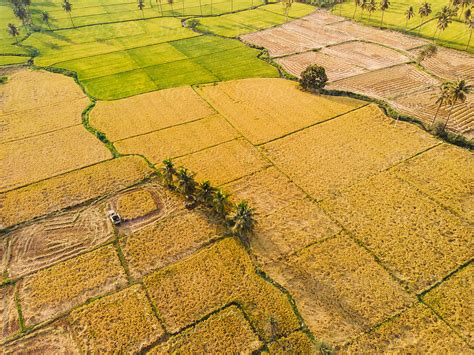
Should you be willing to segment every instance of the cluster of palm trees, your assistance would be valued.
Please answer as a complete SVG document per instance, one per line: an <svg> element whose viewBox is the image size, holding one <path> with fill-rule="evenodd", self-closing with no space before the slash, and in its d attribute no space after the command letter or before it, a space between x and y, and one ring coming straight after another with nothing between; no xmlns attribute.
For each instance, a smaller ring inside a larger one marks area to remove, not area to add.
<svg viewBox="0 0 474 355"><path fill-rule="evenodd" d="M432 127L437 130L436 121L440 110L442 106L450 106L449 111L444 123L441 127L441 132L444 132L446 128L452 113L454 106L458 103L462 103L466 101L468 95L471 91L473 89L473 85L469 85L465 79L459 79L455 81L447 81L442 83L439 88L439 94L436 101L438 105L435 115L432 122Z"/></svg>
<svg viewBox="0 0 474 355"><path fill-rule="evenodd" d="M186 207L193 208L199 203L211 209L216 216L223 221L225 225L232 234L238 236L248 247L249 243L249 237L253 230L255 223L254 214L253 210L246 201L242 201L237 204L233 204L229 199L229 195L222 190L213 186L209 181L198 183L194 178L195 174L183 167L176 167L174 163L171 159L165 159L162 166L159 170L162 181L169 189L179 191L186 199Z"/></svg>
<svg viewBox="0 0 474 355"><path fill-rule="evenodd" d="M447 29L452 22L454 17L458 16L459 12L459 20L464 15L464 21L470 30L470 34L467 46L469 48L472 34L472 30L474 26L471 6L472 0L450 0L449 4L445 6L436 14L435 18L437 22L435 32L433 35L433 40L437 39L436 35ZM361 8L360 17L361 19L365 11L369 14L369 22L373 13L380 9L381 13L380 27L383 27L384 15L385 11L391 6L389 0L381 0L379 4L374 0L354 0L355 5L354 12L352 17L355 18L358 9ZM419 31L423 23L424 19L429 16L432 12L431 4L425 1L417 10L421 20L417 27ZM408 28L409 22L416 16L416 12L414 6L409 6L405 12L405 32ZM336 0L339 4L340 0Z"/></svg>

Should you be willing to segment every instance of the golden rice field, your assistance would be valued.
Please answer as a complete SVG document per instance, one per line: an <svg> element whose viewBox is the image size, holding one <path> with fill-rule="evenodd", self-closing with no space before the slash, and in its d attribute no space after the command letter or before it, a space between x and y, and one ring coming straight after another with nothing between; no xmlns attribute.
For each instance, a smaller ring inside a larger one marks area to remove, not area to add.
<svg viewBox="0 0 474 355"><path fill-rule="evenodd" d="M74 65L89 72L126 70L112 58L126 57L135 40L154 45L132 53L145 69L151 61L163 61L170 53L158 53L160 48L175 47L187 55L152 79L177 83L156 91L134 89L117 76L102 75L100 88L141 93L108 101L90 98L72 77L25 67L0 68L0 76L7 75L0 87L0 354L150 353L154 354L197 353L313 354L324 353L472 353L474 346L473 260L474 256L474 163L472 150L447 143L416 125L388 117L379 105L356 97L317 94L301 90L296 82L274 77L278 70L255 56L239 58L247 49L238 40L200 34L180 26L180 18L130 19L106 25L97 22L105 9L128 9L130 4L75 0L71 19L56 8L52 25L69 26L68 19L89 26L34 33L29 39L51 54L56 50L54 42L73 47L61 33L76 34L74 40L107 49L111 37L121 54L111 54L107 63L74 48L62 54L75 56ZM303 3L292 9L309 16L285 19L281 4L270 4L228 15L219 1L209 6L223 16L207 16L197 27L268 49L269 58L297 77L308 64L324 64L329 77L329 89L348 91L384 100L400 112L429 122L437 108L431 98L441 80L473 75L471 55L441 48L436 55L415 65L415 58L426 40L396 32L367 27ZM231 233L231 213L225 220L205 204L183 196L182 185L169 187L159 169L166 158L191 172L197 182L208 181L229 195L232 202L248 201L256 223L247 240ZM468 136L472 133L472 94L464 103L453 106L450 129ZM212 66L221 81L203 79L177 70L191 59ZM274 74L258 76L249 63L255 60ZM157 21L160 33L137 32L140 26ZM247 62L245 75L227 59L237 63L241 59ZM101 27L127 30L120 41L120 31L97 33ZM221 51L210 52L202 43L219 43ZM147 3L143 18L160 8ZM450 113L444 106L438 115L440 122ZM183 40L173 35L186 32L190 38ZM240 53L228 48L241 45ZM167 35L171 41L157 45ZM83 38L79 32L96 36Z"/></svg>

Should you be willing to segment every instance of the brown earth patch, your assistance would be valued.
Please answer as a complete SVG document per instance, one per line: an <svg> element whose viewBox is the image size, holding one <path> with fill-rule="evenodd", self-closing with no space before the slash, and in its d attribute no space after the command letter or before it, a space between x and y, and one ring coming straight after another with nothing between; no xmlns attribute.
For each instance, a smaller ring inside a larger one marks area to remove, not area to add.
<svg viewBox="0 0 474 355"><path fill-rule="evenodd" d="M19 331L20 329L19 317L15 301L15 286L11 285L8 285L0 287L0 343L6 338L13 335Z"/></svg>

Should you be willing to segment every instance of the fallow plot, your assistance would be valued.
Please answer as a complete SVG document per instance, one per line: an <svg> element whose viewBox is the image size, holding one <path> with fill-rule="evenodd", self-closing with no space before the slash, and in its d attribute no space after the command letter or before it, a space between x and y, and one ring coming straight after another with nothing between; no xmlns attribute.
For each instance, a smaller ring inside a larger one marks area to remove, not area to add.
<svg viewBox="0 0 474 355"><path fill-rule="evenodd" d="M470 81L474 80L474 56L464 52L438 47L436 54L423 60L420 64L439 77L450 80L463 79ZM418 55L418 50L414 50L414 54Z"/></svg>
<svg viewBox="0 0 474 355"><path fill-rule="evenodd" d="M439 82L426 73L419 70L414 66L406 64L402 65L361 74L353 77L344 79L331 83L327 88L339 90L350 91L370 96L381 99L388 99L399 96L416 93L431 87L439 86Z"/></svg>
<svg viewBox="0 0 474 355"><path fill-rule="evenodd" d="M154 171L148 166L144 159L136 157L124 157L107 161L46 180L0 194L0 230L65 208L71 207L114 192L134 184L152 175Z"/></svg>
<svg viewBox="0 0 474 355"><path fill-rule="evenodd" d="M393 120L385 116L377 106L370 105L341 116L333 120L304 130L267 144L263 147L267 156L296 183L313 197L318 200L326 198L346 187L363 180L384 170L438 143L432 136L407 123L399 122L395 125Z"/></svg>
<svg viewBox="0 0 474 355"><path fill-rule="evenodd" d="M292 295L306 323L317 339L332 346L342 344L349 339L369 329L383 320L397 313L415 301L414 297L408 295L373 258L373 257L344 234L311 246L287 260L282 260L266 265L266 272L276 281L288 290Z"/></svg>
<svg viewBox="0 0 474 355"><path fill-rule="evenodd" d="M409 353L413 352L428 353L438 352L449 353L460 353L469 352L468 347L448 326L429 309L422 304L418 304L370 332L361 336L347 346L342 349L343 352L354 353Z"/></svg>
<svg viewBox="0 0 474 355"><path fill-rule="evenodd" d="M0 317L0 342L13 335L19 332L20 328L20 323L16 305L15 302L15 285L7 285L0 288Z"/></svg>
<svg viewBox="0 0 474 355"><path fill-rule="evenodd" d="M275 59L277 63L283 66L286 71L298 77L309 65L316 64L325 68L329 81L334 81L360 74L366 72L364 68L353 65L345 59L337 57L330 56L320 51L316 53L312 51Z"/></svg>
<svg viewBox="0 0 474 355"><path fill-rule="evenodd" d="M354 109L364 104L360 101L348 98L321 96L313 95L299 90L296 83L280 79L248 79L244 80L226 82L211 86L203 86L198 89L199 94L207 100L217 111L223 115L248 139L254 144L260 144L285 135L313 124L326 120Z"/></svg>
<svg viewBox="0 0 474 355"><path fill-rule="evenodd" d="M446 275L473 258L474 243L472 237L472 227L469 222L453 214L411 185L389 172L385 172L347 189L334 198L322 202L322 207L358 238L371 252L375 254L383 265L394 274L396 278L414 292L419 293L441 280Z"/></svg>
<svg viewBox="0 0 474 355"><path fill-rule="evenodd" d="M163 90L114 101L99 101L94 109L90 112L90 123L93 127L106 134L111 141L119 140L133 136L148 133L160 129L192 121L212 115L216 112L188 86L185 87Z"/></svg>

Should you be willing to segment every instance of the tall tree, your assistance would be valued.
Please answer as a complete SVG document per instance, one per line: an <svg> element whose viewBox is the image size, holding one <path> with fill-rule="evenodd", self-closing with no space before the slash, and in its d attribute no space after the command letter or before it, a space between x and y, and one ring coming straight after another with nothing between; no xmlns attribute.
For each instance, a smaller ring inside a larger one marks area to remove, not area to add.
<svg viewBox="0 0 474 355"><path fill-rule="evenodd" d="M423 23L423 18L428 16L432 13L431 4L427 2L424 2L419 9L418 12L420 16L421 20L419 27L419 32Z"/></svg>
<svg viewBox="0 0 474 355"><path fill-rule="evenodd" d="M43 10L41 14L42 22L46 24L47 24L48 28L51 30L50 22L50 18L48 12L44 11Z"/></svg>
<svg viewBox="0 0 474 355"><path fill-rule="evenodd" d="M65 12L69 15L71 23L72 23L73 27L75 27L72 17L71 13L72 11L72 5L69 0L63 0L63 2L62 6Z"/></svg>
<svg viewBox="0 0 474 355"><path fill-rule="evenodd" d="M16 4L13 10L15 16L22 21L22 23L25 29L28 29L29 21L29 16L27 11L23 5L21 3L17 5Z"/></svg>
<svg viewBox="0 0 474 355"><path fill-rule="evenodd" d="M459 6L461 7L460 16L460 18L463 14L464 13L464 9L467 8L469 10L470 10L469 8L470 4L471 6L472 0L459 0Z"/></svg>
<svg viewBox="0 0 474 355"><path fill-rule="evenodd" d="M170 158L163 160L163 166L160 170L161 175L164 182L167 186L169 188L174 188L174 184L175 176L177 172L174 163Z"/></svg>
<svg viewBox="0 0 474 355"><path fill-rule="evenodd" d="M219 189L213 195L212 204L214 212L221 218L225 218L228 212L230 204L228 194Z"/></svg>
<svg viewBox="0 0 474 355"><path fill-rule="evenodd" d="M14 24L10 23L8 23L8 32L10 36L14 37L17 43L18 43L18 38L19 34L20 34L18 29Z"/></svg>
<svg viewBox="0 0 474 355"><path fill-rule="evenodd" d="M191 197L193 196L195 191L196 191L196 187L197 183L194 179L195 174L189 171L188 169L181 167L178 171L176 175L178 184L178 188L180 192L184 194L187 197Z"/></svg>
<svg viewBox="0 0 474 355"><path fill-rule="evenodd" d="M469 37L466 48L467 51L469 48L472 36L472 34L474 26L474 18L470 15L468 19L466 19L466 23L470 32ZM466 12L468 11L470 10L466 10Z"/></svg>
<svg viewBox="0 0 474 355"><path fill-rule="evenodd" d="M405 27L405 31L407 31L408 21L415 16L415 14L413 6L409 6L405 13L406 22Z"/></svg>
<svg viewBox="0 0 474 355"><path fill-rule="evenodd" d="M155 0L157 4L159 4L161 16L163 16L162 0Z"/></svg>
<svg viewBox="0 0 474 355"><path fill-rule="evenodd" d="M249 245L249 241L248 237L254 228L255 222L253 209L249 206L247 202L241 201L235 208L235 210L231 219L232 226L231 229L234 235L238 236L248 247Z"/></svg>
<svg viewBox="0 0 474 355"><path fill-rule="evenodd" d="M356 14L357 8L362 5L362 0L354 0L354 11L353 16L352 18L354 19Z"/></svg>
<svg viewBox="0 0 474 355"><path fill-rule="evenodd" d="M452 14L451 10L446 6L442 9L442 11L438 13L437 18L437 22L435 32L432 40L436 40L436 34L439 29L439 33L440 33L447 29L452 20L451 18Z"/></svg>
<svg viewBox="0 0 474 355"><path fill-rule="evenodd" d="M432 121L432 125L434 125L438 116L440 110L443 105L449 100L450 92L450 87L452 83L448 81L442 83L439 88L439 93L437 98L435 102L438 106L435 114Z"/></svg>
<svg viewBox="0 0 474 355"><path fill-rule="evenodd" d="M468 85L466 80L460 79L450 85L449 93L449 97L450 109L444 125L442 130L445 130L452 113L453 108L458 101L462 103L466 101L467 96L471 91L473 85Z"/></svg>
<svg viewBox="0 0 474 355"><path fill-rule="evenodd" d="M144 18L144 12L145 4L144 0L138 0L138 4L137 5L140 10L142 13L142 18Z"/></svg>
<svg viewBox="0 0 474 355"><path fill-rule="evenodd" d="M360 19L362 19L364 11L366 10L369 3L368 0L361 0L361 5L360 3L361 11Z"/></svg>
<svg viewBox="0 0 474 355"><path fill-rule="evenodd" d="M171 9L172 16L174 16L174 10L173 3L174 5L174 0L167 0L167 2Z"/></svg>
<svg viewBox="0 0 474 355"><path fill-rule="evenodd" d="M282 2L285 16L286 22L288 22L289 13L293 3L293 0L283 0Z"/></svg>
<svg viewBox="0 0 474 355"><path fill-rule="evenodd" d="M377 2L376 4L375 0L370 0L367 6L367 10L369 14L369 15L368 21L370 22L371 14L377 10Z"/></svg>
<svg viewBox="0 0 474 355"><path fill-rule="evenodd" d="M381 0L380 5L380 9L382 13L381 17L380 28L384 27L383 26L383 22L384 16L385 11L390 7L390 3L389 0Z"/></svg>

